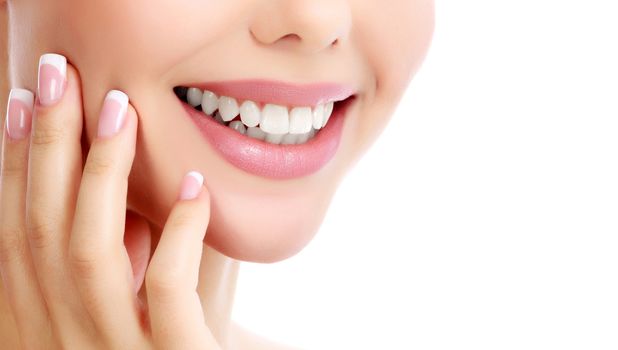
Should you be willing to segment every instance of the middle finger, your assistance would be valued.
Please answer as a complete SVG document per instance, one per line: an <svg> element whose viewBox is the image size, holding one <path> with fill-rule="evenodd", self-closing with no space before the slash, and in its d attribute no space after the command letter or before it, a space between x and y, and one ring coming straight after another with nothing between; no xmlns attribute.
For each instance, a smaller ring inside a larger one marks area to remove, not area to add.
<svg viewBox="0 0 618 350"><path fill-rule="evenodd" d="M57 328L61 341L66 343L76 334L87 337L86 330L91 322L87 314L83 311L77 291L73 287L67 261L68 242L81 174L82 161L81 138L83 119L81 97L77 72L67 64L63 56L52 54L42 55L39 65L39 75L37 100L34 110L31 136L26 213L26 228L34 265L43 294L47 302L52 322Z"/></svg>

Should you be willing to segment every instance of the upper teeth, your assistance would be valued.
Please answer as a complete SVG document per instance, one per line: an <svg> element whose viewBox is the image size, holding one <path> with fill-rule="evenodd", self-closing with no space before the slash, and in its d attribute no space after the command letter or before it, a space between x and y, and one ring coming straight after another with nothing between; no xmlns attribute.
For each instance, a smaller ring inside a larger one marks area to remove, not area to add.
<svg viewBox="0 0 618 350"><path fill-rule="evenodd" d="M283 136L287 134L302 135L308 134L313 129L320 130L328 123L334 107L334 101L317 105L313 107L288 107L270 103L264 104L261 110L258 103L250 100L244 100L240 105L235 98L224 96L218 96L209 90L203 91L197 88L188 88L187 93L187 102L194 107L201 106L205 114L212 115L216 110L220 111L215 117L220 117L224 123L234 120L240 114L240 120L245 128L241 128L238 122L230 126L244 134L248 129L259 127L264 133ZM291 137L278 141L284 143L292 142ZM270 139L280 139L271 135ZM256 134L253 130L251 134Z"/></svg>

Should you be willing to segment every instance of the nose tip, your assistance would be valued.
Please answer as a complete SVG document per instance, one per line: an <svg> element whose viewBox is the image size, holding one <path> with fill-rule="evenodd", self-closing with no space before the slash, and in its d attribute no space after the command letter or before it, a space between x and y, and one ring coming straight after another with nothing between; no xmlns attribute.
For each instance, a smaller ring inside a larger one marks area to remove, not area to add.
<svg viewBox="0 0 618 350"><path fill-rule="evenodd" d="M251 33L255 40L264 45L276 46L308 53L315 53L334 46L347 37L351 26L351 12L346 0L281 0L268 2L257 11L250 29Z"/></svg>

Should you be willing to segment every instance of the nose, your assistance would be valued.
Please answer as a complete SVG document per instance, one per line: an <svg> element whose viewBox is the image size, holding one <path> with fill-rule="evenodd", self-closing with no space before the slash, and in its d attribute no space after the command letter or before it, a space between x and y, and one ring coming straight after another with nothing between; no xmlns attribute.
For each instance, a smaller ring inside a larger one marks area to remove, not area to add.
<svg viewBox="0 0 618 350"><path fill-rule="evenodd" d="M265 0L257 2L250 27L251 34L260 44L285 48L306 53L316 53L339 44L349 36L352 18L351 11L348 0Z"/></svg>

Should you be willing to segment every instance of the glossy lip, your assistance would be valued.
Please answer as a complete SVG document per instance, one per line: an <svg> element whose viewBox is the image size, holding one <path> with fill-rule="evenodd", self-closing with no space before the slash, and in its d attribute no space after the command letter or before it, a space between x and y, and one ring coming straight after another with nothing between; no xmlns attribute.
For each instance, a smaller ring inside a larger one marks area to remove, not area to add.
<svg viewBox="0 0 618 350"><path fill-rule="evenodd" d="M275 145L249 137L215 121L213 118L194 108L179 99L180 103L206 139L224 159L241 170L258 176L280 180L297 178L310 175L320 170L333 158L337 151L340 143L345 115L356 96L352 96L344 101L335 103L335 107L327 125L316 134L314 138L304 144L296 145ZM260 90L246 90L253 93L253 98L267 95L272 92ZM324 98L324 94L305 95L303 102L307 102L307 98L313 99ZM289 101L292 95L288 94L283 98ZM233 85L235 89L239 85Z"/></svg>
<svg viewBox="0 0 618 350"><path fill-rule="evenodd" d="M213 92L218 96L226 96L234 98L239 102L246 100L250 100L255 102L276 104L290 106L314 106L332 101L342 101L353 95L356 91L351 86L334 83L319 83L304 85L276 81L255 79L256 80L243 80L201 83L182 85L186 87L193 87Z"/></svg>

